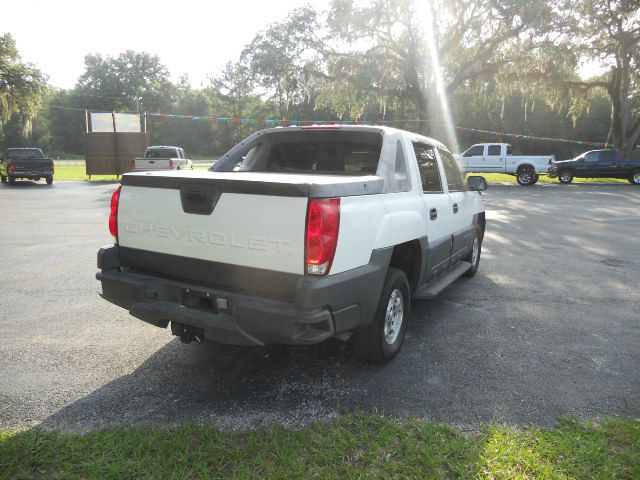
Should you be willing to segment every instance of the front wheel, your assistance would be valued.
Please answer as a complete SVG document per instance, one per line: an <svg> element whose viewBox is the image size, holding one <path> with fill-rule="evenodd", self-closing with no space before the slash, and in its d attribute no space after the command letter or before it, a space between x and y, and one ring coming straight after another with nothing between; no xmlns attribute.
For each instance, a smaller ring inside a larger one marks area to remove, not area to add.
<svg viewBox="0 0 640 480"><path fill-rule="evenodd" d="M469 254L464 260L468 262L472 265L470 269L466 272L465 272L464 276L469 277L473 277L476 273L478 269L480 261L481 253L481 235L480 231L476 231L472 248L471 252Z"/></svg>
<svg viewBox="0 0 640 480"><path fill-rule="evenodd" d="M533 184L534 185L539 181L540 175L538 174L536 174L534 179Z"/></svg>
<svg viewBox="0 0 640 480"><path fill-rule="evenodd" d="M637 169L632 172L628 180L629 180L630 183L636 185L640 185L640 169Z"/></svg>
<svg viewBox="0 0 640 480"><path fill-rule="evenodd" d="M528 186L533 185L536 181L535 177L537 177L535 173L532 169L528 168L523 168L517 173L516 178L519 185L524 186Z"/></svg>
<svg viewBox="0 0 640 480"><path fill-rule="evenodd" d="M570 184L574 178L573 174L569 171L563 171L559 173L558 178L560 183L565 184Z"/></svg>
<svg viewBox="0 0 640 480"><path fill-rule="evenodd" d="M384 363L394 358L400 349L405 335L407 320L410 308L410 294L408 281L404 271L390 267L385 280L379 305L372 322L368 325L359 329L356 333L356 348L359 355L365 359L377 363Z"/></svg>

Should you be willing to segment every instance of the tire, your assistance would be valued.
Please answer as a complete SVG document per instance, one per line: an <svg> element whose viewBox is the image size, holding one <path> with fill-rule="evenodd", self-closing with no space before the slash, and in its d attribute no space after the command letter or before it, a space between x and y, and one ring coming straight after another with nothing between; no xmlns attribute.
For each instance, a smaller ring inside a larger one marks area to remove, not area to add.
<svg viewBox="0 0 640 480"><path fill-rule="evenodd" d="M356 333L356 350L359 356L374 363L384 363L394 358L400 350L405 334L410 308L410 293L408 281L404 272L391 266L388 271L382 291L381 299L372 322L368 325L360 328Z"/></svg>
<svg viewBox="0 0 640 480"><path fill-rule="evenodd" d="M15 177L13 177L9 176L8 179L9 184L13 185L14 183L15 185Z"/></svg>
<svg viewBox="0 0 640 480"><path fill-rule="evenodd" d="M539 181L540 175L538 174L536 174L532 185L534 185Z"/></svg>
<svg viewBox="0 0 640 480"><path fill-rule="evenodd" d="M574 176L572 172L567 170L559 172L558 177L560 183L564 184L568 184L572 183Z"/></svg>
<svg viewBox="0 0 640 480"><path fill-rule="evenodd" d="M633 171L628 179L628 181L632 184L636 185L640 185L640 169L637 169Z"/></svg>
<svg viewBox="0 0 640 480"><path fill-rule="evenodd" d="M536 181L535 179L536 175L534 170L530 168L523 168L517 172L516 177L518 184L522 186L529 186L533 185Z"/></svg>
<svg viewBox="0 0 640 480"><path fill-rule="evenodd" d="M478 229L475 234L472 250L469 254L464 260L470 262L473 266L463 275L466 277L471 277L475 276L479 266L481 254L482 242L481 233Z"/></svg>
<svg viewBox="0 0 640 480"><path fill-rule="evenodd" d="M0 175L0 179L2 183L6 183L7 181L7 177L3 175Z"/></svg>
<svg viewBox="0 0 640 480"><path fill-rule="evenodd" d="M54 177L50 176L45 178L47 186L48 185L52 185L53 181L53 178Z"/></svg>

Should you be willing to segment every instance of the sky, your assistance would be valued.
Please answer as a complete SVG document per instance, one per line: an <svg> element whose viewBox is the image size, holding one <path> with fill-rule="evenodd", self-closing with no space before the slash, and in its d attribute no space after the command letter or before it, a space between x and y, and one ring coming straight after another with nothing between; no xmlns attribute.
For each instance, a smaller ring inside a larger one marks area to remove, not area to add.
<svg viewBox="0 0 640 480"><path fill-rule="evenodd" d="M227 62L237 60L244 46L250 42L256 34L270 23L284 18L290 10L310 3L317 6L327 3L320 0L227 0L223 1L167 0L110 0L94 1L60 0L56 1L30 0L2 1L0 19L0 34L12 33L23 60L34 64L49 76L49 84L61 88L72 88L84 70L83 63L85 55L92 53L114 56L128 49L157 54L169 70L174 81L186 73L195 87L207 82L208 77L216 75Z"/></svg>
<svg viewBox="0 0 640 480"><path fill-rule="evenodd" d="M273 22L282 19L292 9L310 4L318 8L326 5L329 0L171 0L113 0L91 1L69 0L48 1L40 0L3 1L0 18L0 35L8 31L14 37L23 60L33 63L49 76L49 84L61 88L72 88L84 70L84 56L91 53L114 56L128 49L157 54L170 71L173 80L177 80L186 73L196 88L208 82L208 78L217 75L226 62L237 60L244 46L250 42L256 34ZM582 67L580 74L585 77L598 73L595 64Z"/></svg>

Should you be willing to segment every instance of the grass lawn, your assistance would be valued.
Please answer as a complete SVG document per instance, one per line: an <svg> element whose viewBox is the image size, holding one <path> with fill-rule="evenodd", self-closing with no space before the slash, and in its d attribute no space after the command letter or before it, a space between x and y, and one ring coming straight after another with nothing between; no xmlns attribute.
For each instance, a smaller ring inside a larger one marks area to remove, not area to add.
<svg viewBox="0 0 640 480"><path fill-rule="evenodd" d="M61 181L80 181L89 179L85 172L85 165L57 165L55 169L54 181L58 180ZM496 183L503 182L516 184L516 180L514 176L503 174L489 173L477 174L484 176L488 183ZM629 183L624 179L614 179L599 178L595 179L574 179L574 183ZM95 175L91 177L91 181L117 181L116 175ZM559 183L557 179L551 179L541 174L539 183ZM193 167L197 170L206 170L211 164L197 164Z"/></svg>
<svg viewBox="0 0 640 480"><path fill-rule="evenodd" d="M76 181L89 180L89 178L86 174L85 165L56 165L55 170L54 181ZM119 179L114 175L93 175L90 181L116 181ZM193 167L197 170L205 170L211 165L196 165Z"/></svg>
<svg viewBox="0 0 640 480"><path fill-rule="evenodd" d="M483 173L473 174L468 175L479 175L484 177L490 183L506 182L507 183L517 184L516 177L511 175L495 173ZM587 179L583 178L575 178L572 183L621 183L628 184L628 180L624 179L600 178L591 178ZM550 178L545 175L540 175L538 183L559 183L558 178Z"/></svg>
<svg viewBox="0 0 640 480"><path fill-rule="evenodd" d="M564 419L555 429L519 429L503 426L487 426L480 432L465 435L449 427L416 420L397 422L375 415L349 414L330 424L319 423L300 430L289 430L279 427L245 433L222 432L214 428L193 423L174 428L134 426L114 428L81 434L46 432L36 429L21 432L7 431L0 433L0 477L9 478L283 478L399 478L564 479L568 478L629 479L640 478L640 420L606 420L599 424Z"/></svg>

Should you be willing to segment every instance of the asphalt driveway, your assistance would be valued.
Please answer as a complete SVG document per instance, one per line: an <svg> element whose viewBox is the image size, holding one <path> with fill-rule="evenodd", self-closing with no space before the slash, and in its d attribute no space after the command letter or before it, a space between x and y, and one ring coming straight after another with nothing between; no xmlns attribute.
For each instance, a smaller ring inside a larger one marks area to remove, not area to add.
<svg viewBox="0 0 640 480"><path fill-rule="evenodd" d="M99 298L95 262L97 248L110 242L107 224L109 198L115 185L57 181L52 187L27 182L12 187L0 185L0 331L0 427L42 426L81 429L130 422L175 423L188 418L232 428L246 428L273 424L298 425L331 417L350 409L374 410L395 417L417 417L473 429L483 422L553 424L559 416L640 416L640 188L629 185L584 185L491 186L485 195L488 223L479 275L458 281L435 301L414 304L402 353L389 365L375 366L358 361L349 345L335 341L312 348L255 348L223 346L212 342L184 345L167 331L147 325Z"/></svg>

